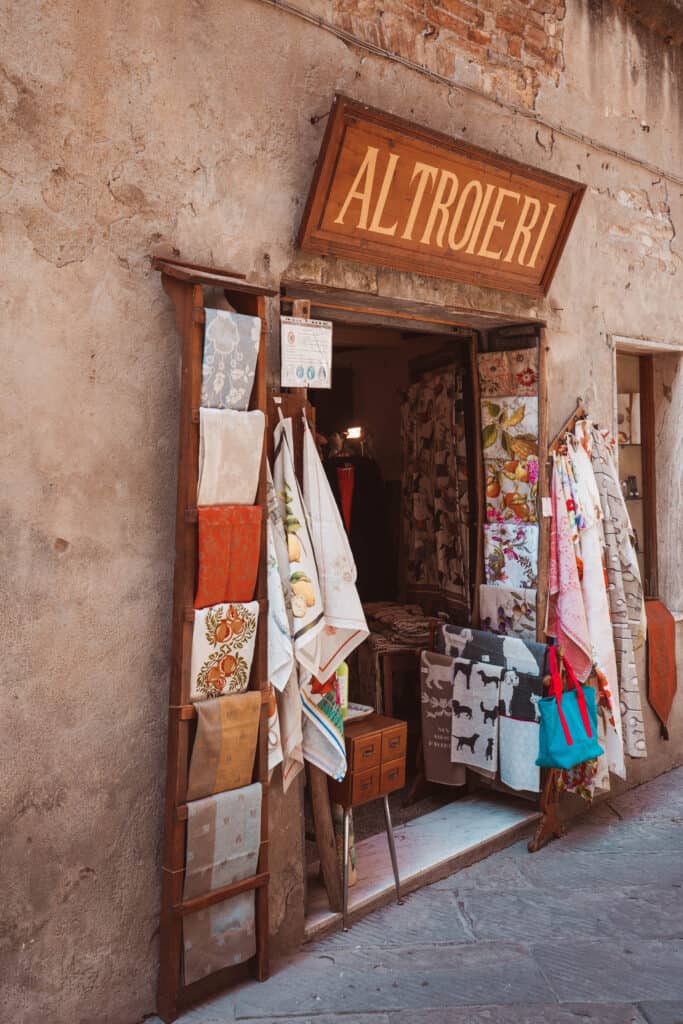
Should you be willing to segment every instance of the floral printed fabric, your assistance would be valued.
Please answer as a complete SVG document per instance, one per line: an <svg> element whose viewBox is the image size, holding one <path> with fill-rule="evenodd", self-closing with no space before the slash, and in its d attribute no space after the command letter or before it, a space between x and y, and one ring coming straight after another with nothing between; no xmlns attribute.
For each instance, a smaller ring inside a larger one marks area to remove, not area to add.
<svg viewBox="0 0 683 1024"><path fill-rule="evenodd" d="M200 408L200 436L197 504L201 506L218 505L254 505L258 486L265 429L265 414L259 410L245 412Z"/></svg>
<svg viewBox="0 0 683 1024"><path fill-rule="evenodd" d="M538 462L536 458L523 459L490 460L485 463L486 477L486 514L488 522L500 522L515 521L535 523L537 518Z"/></svg>
<svg viewBox="0 0 683 1024"><path fill-rule="evenodd" d="M538 456L538 399L534 397L502 397L494 399L482 399L481 404L482 426L482 444L485 461L496 458L524 460L532 456Z"/></svg>
<svg viewBox="0 0 683 1024"><path fill-rule="evenodd" d="M466 617L469 611L469 509L462 371L456 367L450 367L425 375L408 389L402 405L402 447L403 451L402 496L403 537L407 553L406 576L409 600L444 605Z"/></svg>
<svg viewBox="0 0 683 1024"><path fill-rule="evenodd" d="M513 589L500 586L482 585L479 592L480 598L480 619L482 628L493 632L532 640L536 639L536 604L537 594L535 589Z"/></svg>
<svg viewBox="0 0 683 1024"><path fill-rule="evenodd" d="M256 873L260 841L262 787L259 782L249 786L188 803L186 865L183 898L189 900L248 878ZM183 917L184 978L186 985L228 966L244 962L255 954L256 948L254 891L250 891Z"/></svg>
<svg viewBox="0 0 683 1024"><path fill-rule="evenodd" d="M536 347L527 349L493 353L479 353L478 358L478 366L481 394L484 396L511 395L524 395L533 396L537 395L538 379L538 352Z"/></svg>
<svg viewBox="0 0 683 1024"><path fill-rule="evenodd" d="M536 587L538 564L538 526L512 523L491 523L484 526L484 551L486 582L490 584L498 584L511 588L529 589Z"/></svg>
<svg viewBox="0 0 683 1024"><path fill-rule="evenodd" d="M191 700L196 701L245 691L248 687L255 645L259 608L258 601L245 604L235 603L217 605L195 612L191 659Z"/></svg>
<svg viewBox="0 0 683 1024"><path fill-rule="evenodd" d="M261 332L261 319L228 311L206 308L202 373L201 406L210 408L244 410L248 408L254 379Z"/></svg>

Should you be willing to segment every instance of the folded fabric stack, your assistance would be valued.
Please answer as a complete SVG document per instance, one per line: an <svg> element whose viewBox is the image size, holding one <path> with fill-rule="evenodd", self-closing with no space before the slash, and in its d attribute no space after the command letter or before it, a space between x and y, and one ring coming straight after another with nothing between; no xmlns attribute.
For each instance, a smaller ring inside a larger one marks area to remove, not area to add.
<svg viewBox="0 0 683 1024"><path fill-rule="evenodd" d="M537 498L539 465L538 444L537 348L478 354L478 364L481 398L482 442L485 466L486 522L484 530L485 583L480 590L480 620L485 629L531 639L536 633L536 589L538 569L538 528Z"/></svg>
<svg viewBox="0 0 683 1024"><path fill-rule="evenodd" d="M411 647L424 647L429 645L434 619L425 616L421 607L414 604L403 605L391 602L373 602L364 604L364 610L372 631L381 634L389 641L399 645Z"/></svg>
<svg viewBox="0 0 683 1024"><path fill-rule="evenodd" d="M547 645L485 631L444 624L439 629L436 654L426 651L422 655L422 694L423 736L427 779L454 785L462 785L464 768L468 767L488 778L496 778L514 790L537 792L540 787L540 774L535 762L538 755L539 729L538 702L542 696L547 653Z"/></svg>

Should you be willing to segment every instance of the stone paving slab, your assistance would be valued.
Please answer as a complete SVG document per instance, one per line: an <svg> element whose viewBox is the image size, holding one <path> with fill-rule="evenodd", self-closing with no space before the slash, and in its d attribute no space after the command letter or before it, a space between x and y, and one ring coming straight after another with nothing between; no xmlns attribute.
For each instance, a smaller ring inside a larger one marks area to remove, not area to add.
<svg viewBox="0 0 683 1024"><path fill-rule="evenodd" d="M535 960L541 967L559 1002L607 1002L626 1001L630 1003L683 999L683 941L677 940L667 942L635 939L618 942L613 939L596 940L585 938L580 941L562 943L558 941L531 947Z"/></svg>
<svg viewBox="0 0 683 1024"><path fill-rule="evenodd" d="M404 948L398 945L399 934L394 935L395 945L383 951L330 953L309 957L302 963L258 986L245 987L235 993L236 1020L261 1015L295 1016L315 1012L335 1013L343 1006L345 1013L472 1005L494 1002L498 1004L550 1002L554 996L538 967L524 946L510 943L485 943Z"/></svg>
<svg viewBox="0 0 683 1024"><path fill-rule="evenodd" d="M580 888L569 892L564 888L546 886L541 894L536 890L505 893L468 892L459 898L460 909L467 921L475 939L521 940L520 922L524 922L524 930L529 942L555 942L559 932L569 939L579 940L586 936L643 939L683 938L683 887L674 890L636 887L609 889Z"/></svg>
<svg viewBox="0 0 683 1024"><path fill-rule="evenodd" d="M566 889L591 889L597 891L607 888L655 886L659 888L683 886L683 857L680 852L650 851L641 851L640 855L626 855L622 853L605 853L598 848L592 852L568 849L559 841L522 861L520 868L527 880L543 892L554 887Z"/></svg>
<svg viewBox="0 0 683 1024"><path fill-rule="evenodd" d="M568 1005L546 1004L534 1006L524 1004L504 1007L494 1006L460 1009L451 1009L425 1012L389 1013L389 1024L646 1024L645 1019L637 1007L624 1005ZM344 1024L344 1017L338 1017L331 1024Z"/></svg>
<svg viewBox="0 0 683 1024"><path fill-rule="evenodd" d="M645 1020L649 1024L683 1024L683 1000L674 1002L650 1002L644 1003L641 1007Z"/></svg>

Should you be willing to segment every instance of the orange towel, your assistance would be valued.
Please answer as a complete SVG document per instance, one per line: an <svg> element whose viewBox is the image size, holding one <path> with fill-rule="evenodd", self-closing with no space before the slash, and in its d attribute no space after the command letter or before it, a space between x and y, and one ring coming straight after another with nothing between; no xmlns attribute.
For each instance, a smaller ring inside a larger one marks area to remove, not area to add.
<svg viewBox="0 0 683 1024"><path fill-rule="evenodd" d="M660 721L662 737L668 740L669 736L667 724L677 687L675 639L675 620L663 603L656 599L647 599L645 604L648 629L648 700Z"/></svg>
<svg viewBox="0 0 683 1024"><path fill-rule="evenodd" d="M208 506L198 508L198 583L195 605L198 609L226 602L248 602L253 599L256 585L259 563L262 511L261 506Z"/></svg>

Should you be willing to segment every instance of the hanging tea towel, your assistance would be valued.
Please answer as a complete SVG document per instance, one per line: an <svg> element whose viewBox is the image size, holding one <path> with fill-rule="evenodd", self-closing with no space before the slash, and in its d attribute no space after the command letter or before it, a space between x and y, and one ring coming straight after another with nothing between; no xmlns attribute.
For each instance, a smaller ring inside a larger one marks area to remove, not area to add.
<svg viewBox="0 0 683 1024"><path fill-rule="evenodd" d="M265 426L265 415L260 409L249 412L200 408L200 434L197 502L198 506L217 505L253 505L256 499L262 455Z"/></svg>
<svg viewBox="0 0 683 1024"><path fill-rule="evenodd" d="M322 465L308 424L304 416L303 465L305 506L310 518L310 535L316 562L323 604L325 625L321 634L319 664L315 675L325 681L336 669L370 634L356 586L357 572L348 538L338 507Z"/></svg>
<svg viewBox="0 0 683 1024"><path fill-rule="evenodd" d="M269 607L268 624L268 679L278 691L282 691L289 680L294 662L294 657L289 622L276 546L275 530L269 517L267 524L268 594Z"/></svg>
<svg viewBox="0 0 683 1024"><path fill-rule="evenodd" d="M498 723L499 705L499 683L504 670L499 666L482 662L474 662L464 659L455 659L452 700L451 761L465 765L489 777L493 777L497 770Z"/></svg>
<svg viewBox="0 0 683 1024"><path fill-rule="evenodd" d="M187 793L188 802L218 793L243 787L251 783L257 742L261 703L260 691L250 691L243 693L197 703L197 729L191 757Z"/></svg>
<svg viewBox="0 0 683 1024"><path fill-rule="evenodd" d="M490 585L498 584L510 588L532 589L536 586L538 571L538 526L511 522L504 523L489 523L484 526L484 553L486 582Z"/></svg>
<svg viewBox="0 0 683 1024"><path fill-rule="evenodd" d="M273 479L287 538L288 558L288 603L295 657L301 668L299 678L301 699L304 711L303 746L305 758L334 778L342 778L346 771L346 758L341 711L337 705L333 693L320 691L316 684L315 674L320 665L321 635L325 622L316 564L309 529L309 519L295 474L292 452L292 419L282 419L274 431L275 454Z"/></svg>
<svg viewBox="0 0 683 1024"><path fill-rule="evenodd" d="M426 779L431 782L454 786L463 786L466 781L466 770L463 764L453 764L450 759L453 688L456 661L449 657L424 650L421 655L421 701L422 735Z"/></svg>
<svg viewBox="0 0 683 1024"><path fill-rule="evenodd" d="M257 601L244 604L237 603L221 604L195 611L191 658L191 687L190 700L196 701L245 691L248 687L255 645L259 608Z"/></svg>
<svg viewBox="0 0 683 1024"><path fill-rule="evenodd" d="M224 310L206 308L202 370L201 406L222 409L247 410L253 386L261 332L261 319Z"/></svg>
<svg viewBox="0 0 683 1024"><path fill-rule="evenodd" d="M254 597L259 565L262 513L260 506L243 506L214 506L198 508L198 581L195 608L201 608L227 601L251 601Z"/></svg>

